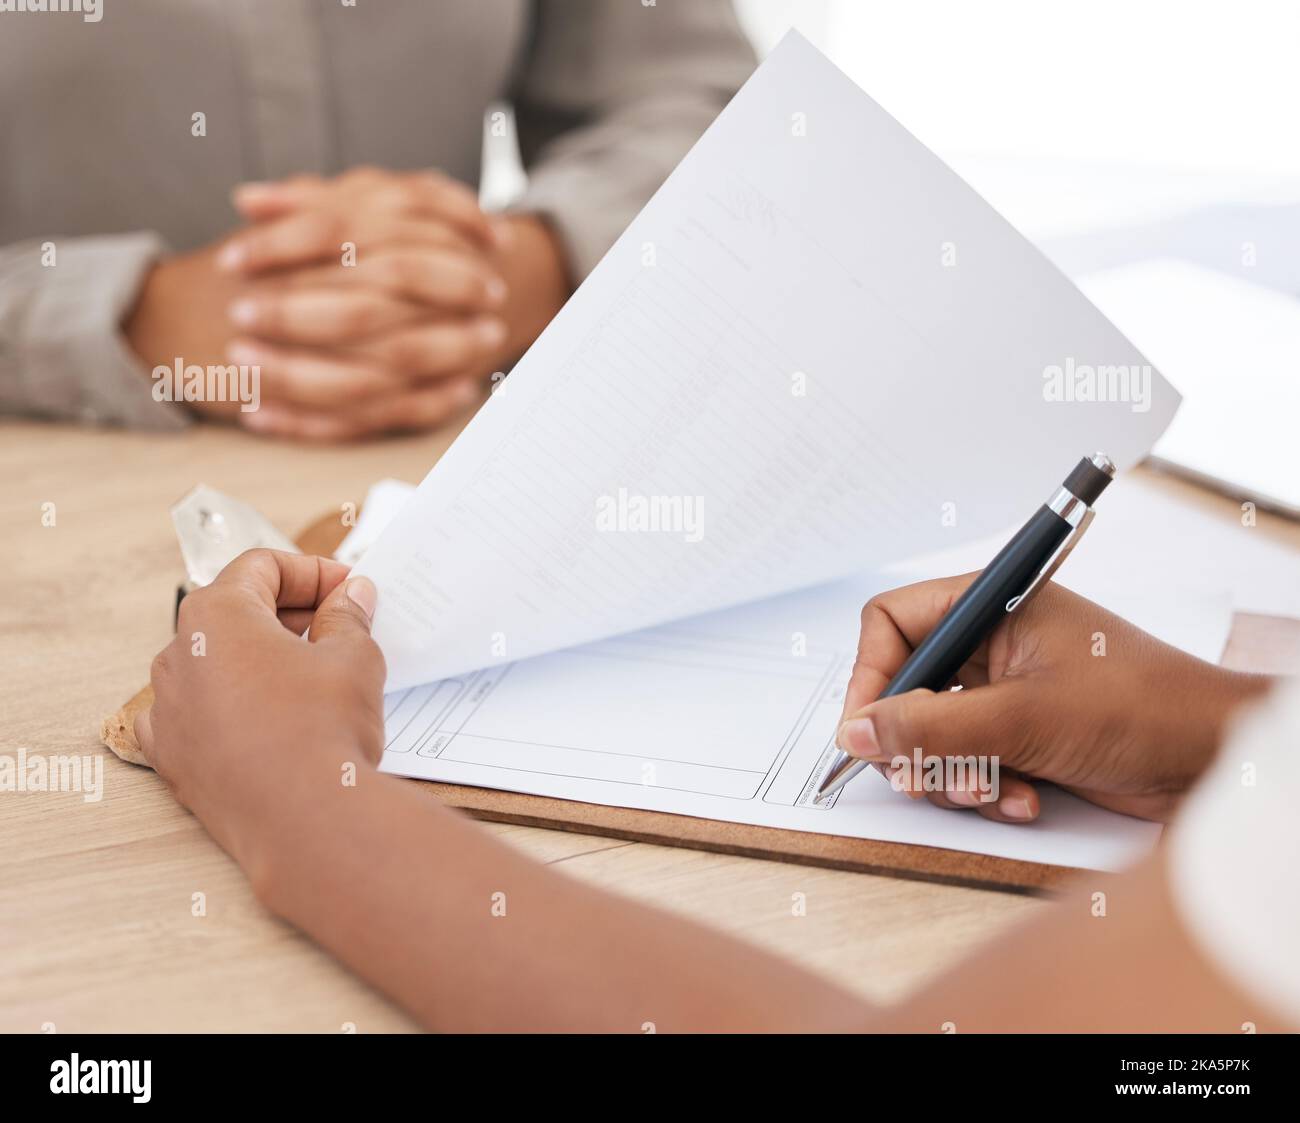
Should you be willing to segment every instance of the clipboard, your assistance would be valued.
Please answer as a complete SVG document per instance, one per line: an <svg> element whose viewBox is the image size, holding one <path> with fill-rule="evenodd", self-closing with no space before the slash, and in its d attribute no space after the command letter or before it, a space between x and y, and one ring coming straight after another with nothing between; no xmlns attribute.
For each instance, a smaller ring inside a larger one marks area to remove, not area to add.
<svg viewBox="0 0 1300 1123"><path fill-rule="evenodd" d="M425 793L478 819L552 829L858 872L1025 894L1040 894L1059 887L1085 872L1095 879L1109 879L1109 874L948 849L719 821L669 813L627 808L410 778ZM152 687L147 685L101 724L101 739L120 759L147 767L134 734L134 718L152 703ZM332 556L347 531L336 513L311 523L293 541L304 553ZM1266 626L1293 625L1283 646L1292 646L1300 662L1300 622L1258 617ZM1252 662L1233 657L1232 639L1224 662Z"/></svg>

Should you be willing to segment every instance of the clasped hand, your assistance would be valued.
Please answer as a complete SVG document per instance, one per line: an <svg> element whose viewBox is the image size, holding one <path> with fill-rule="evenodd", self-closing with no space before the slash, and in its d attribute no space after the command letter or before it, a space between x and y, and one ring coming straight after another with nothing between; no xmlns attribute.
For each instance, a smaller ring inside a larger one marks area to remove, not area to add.
<svg viewBox="0 0 1300 1123"><path fill-rule="evenodd" d="M151 365L227 363L260 367L260 408L246 413L226 401L197 403L200 411L223 416L261 433L317 440L341 440L394 429L424 429L443 422L480 396L491 374L509 360L512 343L505 314L511 297L503 273L503 252L512 237L509 222L484 215L468 187L435 172L397 173L362 167L330 180L305 175L277 183L245 185L235 191L235 205L249 224L222 243L160 263L148 279L126 333L135 350Z"/></svg>

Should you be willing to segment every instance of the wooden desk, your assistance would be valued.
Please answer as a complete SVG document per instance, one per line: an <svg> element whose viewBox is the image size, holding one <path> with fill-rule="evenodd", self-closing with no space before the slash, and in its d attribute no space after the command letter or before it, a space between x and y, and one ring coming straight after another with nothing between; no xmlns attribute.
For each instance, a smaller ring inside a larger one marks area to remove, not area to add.
<svg viewBox="0 0 1300 1123"><path fill-rule="evenodd" d="M166 437L0 421L0 504L6 560L0 624L3 659L1 752L104 754L104 797L91 804L75 793L0 793L0 1031L39 1031L47 1022L60 1031L338 1031L348 1022L364 1032L413 1028L406 1016L257 904L238 869L148 771L123 764L97 744L98 723L142 684L152 655L168 640L179 561L166 508L199 481L255 503L284 529L295 533L307 516L362 500L371 481L386 475L418 481L448 441L448 435L325 449L266 442L214 427ZM1025 897L751 860L530 828L484 825L543 862L562 863L571 874L716 926L822 971L869 961L869 970L841 972L874 1001L893 999L1046 904ZM1234 655L1294 668L1293 631L1265 629L1233 636ZM1160 481L1174 501L1195 503L1235 523L1237 506L1173 481ZM1260 530L1300 549L1300 527L1262 516ZM193 893L206 894L207 916L191 916ZM55 503L55 526L42 526L42 504ZM806 916L791 915L794 893L806 896Z"/></svg>

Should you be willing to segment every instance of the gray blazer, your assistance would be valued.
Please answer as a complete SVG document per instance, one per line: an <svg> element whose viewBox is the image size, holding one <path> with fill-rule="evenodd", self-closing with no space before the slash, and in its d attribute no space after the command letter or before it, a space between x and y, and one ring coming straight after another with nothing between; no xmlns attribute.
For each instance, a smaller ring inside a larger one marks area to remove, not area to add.
<svg viewBox="0 0 1300 1123"><path fill-rule="evenodd" d="M210 0L102 0L102 19L92 23L76 12L0 12L0 299L0 410L162 428L185 424L182 410L159 410L119 328L153 259L213 242L237 225L228 197L234 184L304 172L332 174L363 163L396 169L439 168L473 186L479 177L484 109L498 98L513 102L529 183L521 208L547 215L562 236L576 278L586 274L748 75L754 58L725 0ZM191 114L206 116L206 137L191 135ZM56 245L56 266L43 264L45 242Z"/></svg>

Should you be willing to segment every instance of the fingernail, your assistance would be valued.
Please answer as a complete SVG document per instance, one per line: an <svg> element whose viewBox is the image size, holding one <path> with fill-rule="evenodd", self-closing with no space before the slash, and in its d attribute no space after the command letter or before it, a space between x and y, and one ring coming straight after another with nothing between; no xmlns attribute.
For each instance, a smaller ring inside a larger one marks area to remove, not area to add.
<svg viewBox="0 0 1300 1123"><path fill-rule="evenodd" d="M507 248L513 243L514 235L510 223L505 220L496 220L490 224L497 247L502 249Z"/></svg>
<svg viewBox="0 0 1300 1123"><path fill-rule="evenodd" d="M485 282L485 292L488 302L493 305L500 305L504 304L508 294L507 286L503 280L493 276Z"/></svg>
<svg viewBox="0 0 1300 1123"><path fill-rule="evenodd" d="M838 746L852 756L870 760L887 759L887 755L880 747L873 721L869 716L847 720L841 725L837 739Z"/></svg>
<svg viewBox="0 0 1300 1123"><path fill-rule="evenodd" d="M490 348L498 346L503 343L506 337L506 329L504 323L498 319L484 319L477 322L476 330L477 334L484 346Z"/></svg>
<svg viewBox="0 0 1300 1123"><path fill-rule="evenodd" d="M1023 797L1008 797L998 802L998 809L1006 818L1025 821L1030 820L1033 816L1028 800Z"/></svg>
<svg viewBox="0 0 1300 1123"><path fill-rule="evenodd" d="M265 360L267 354L262 348L246 340L236 339L228 343L226 349L226 357L237 364L248 365L262 364Z"/></svg>
<svg viewBox="0 0 1300 1123"><path fill-rule="evenodd" d="M236 185L233 192L238 196L255 196L273 193L276 188L275 184L262 181L249 181Z"/></svg>
<svg viewBox="0 0 1300 1123"><path fill-rule="evenodd" d="M217 267L224 271L237 271L242 268L247 258L247 254L242 242L232 241L222 247L217 254L216 261Z"/></svg>
<svg viewBox="0 0 1300 1123"><path fill-rule="evenodd" d="M454 399L460 402L467 403L474 399L478 396L479 392L478 386L471 380L466 380L456 383L452 391Z"/></svg>
<svg viewBox="0 0 1300 1123"><path fill-rule="evenodd" d="M979 801L977 796L973 793L964 789L949 790L944 793L949 801L959 806L966 807L973 807L977 805Z"/></svg>
<svg viewBox="0 0 1300 1123"><path fill-rule="evenodd" d="M346 595L362 609L368 619L372 619L377 602L377 589L373 582L365 577L358 577L347 580Z"/></svg>
<svg viewBox="0 0 1300 1123"><path fill-rule="evenodd" d="M231 304L228 310L228 316L237 325L250 328L257 325L259 318L259 308L256 302L250 299L240 299Z"/></svg>

